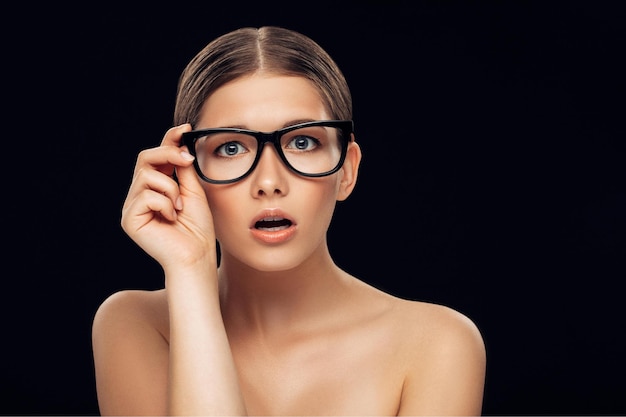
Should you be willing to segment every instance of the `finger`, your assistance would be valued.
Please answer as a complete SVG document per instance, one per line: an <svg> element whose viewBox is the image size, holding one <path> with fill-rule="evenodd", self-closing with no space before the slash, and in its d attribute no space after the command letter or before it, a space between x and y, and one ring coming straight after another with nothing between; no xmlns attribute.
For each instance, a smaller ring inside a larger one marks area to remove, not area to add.
<svg viewBox="0 0 626 417"><path fill-rule="evenodd" d="M153 213L158 213L168 220L173 222L177 217L177 213L171 199L165 195L155 192L151 190L146 190L143 194L145 195L140 199L144 202L146 209L146 213L152 212Z"/></svg>
<svg viewBox="0 0 626 417"><path fill-rule="evenodd" d="M160 216L169 221L175 221L177 218L177 213L172 203L171 199L164 195L152 190L145 190L138 194L126 204L122 212L122 218L121 222L123 230L130 234L140 229L153 220L155 216Z"/></svg>
<svg viewBox="0 0 626 417"><path fill-rule="evenodd" d="M178 166L176 169L176 175L180 189L185 191L182 192L184 193L203 196L201 197L204 198L204 191L200 180L193 164L190 164L186 166ZM188 158L194 158L189 154L183 153L183 157Z"/></svg>
<svg viewBox="0 0 626 417"><path fill-rule="evenodd" d="M181 154L180 142L182 133L191 130L191 124L183 124L183 125L172 127L167 131L162 140L160 146L144 150L139 153L135 169L135 174L146 166L149 166L169 176L173 175L176 166L181 165L185 166L191 163L192 158L188 157L187 153Z"/></svg>
<svg viewBox="0 0 626 417"><path fill-rule="evenodd" d="M165 134L161 143L161 146L173 146L177 147L181 146L181 139L182 133L187 132L192 130L190 123L186 123L178 126L173 127L167 130Z"/></svg>
<svg viewBox="0 0 626 417"><path fill-rule="evenodd" d="M168 176L172 176L176 166L187 166L192 164L194 158L187 152L186 148L182 148L173 146L161 146L144 150L139 153L135 167L134 176L136 176L143 170L156 170Z"/></svg>
<svg viewBox="0 0 626 417"><path fill-rule="evenodd" d="M168 197L177 209L181 209L180 204L180 190L178 185L171 176L168 176L154 169L142 169L137 174L129 190L129 198L132 199L134 195L141 193L144 190L151 190Z"/></svg>

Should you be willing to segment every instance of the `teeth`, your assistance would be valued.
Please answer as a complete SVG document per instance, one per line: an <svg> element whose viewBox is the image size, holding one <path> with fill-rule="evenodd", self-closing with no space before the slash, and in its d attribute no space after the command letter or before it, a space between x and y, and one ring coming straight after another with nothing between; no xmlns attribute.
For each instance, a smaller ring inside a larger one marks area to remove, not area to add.
<svg viewBox="0 0 626 417"><path fill-rule="evenodd" d="M256 228L268 231L276 231L283 230L287 228L291 225L291 221L279 216L268 216L256 222L255 226Z"/></svg>
<svg viewBox="0 0 626 417"><path fill-rule="evenodd" d="M263 230L270 231L270 232L273 231L277 231L285 229L287 227L269 227L267 228L262 228Z"/></svg>
<svg viewBox="0 0 626 417"><path fill-rule="evenodd" d="M279 221L283 219L284 218L276 216L272 216L270 217L266 217L261 220L263 221Z"/></svg>

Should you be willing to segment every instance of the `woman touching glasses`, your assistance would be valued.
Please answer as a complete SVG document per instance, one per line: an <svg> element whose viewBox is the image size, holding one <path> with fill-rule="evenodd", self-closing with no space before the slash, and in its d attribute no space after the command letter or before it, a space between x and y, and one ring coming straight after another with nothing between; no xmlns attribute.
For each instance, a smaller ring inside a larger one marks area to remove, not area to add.
<svg viewBox="0 0 626 417"><path fill-rule="evenodd" d="M327 244L327 233L336 203L349 197L357 181L361 152L354 135L350 89L337 65L319 45L300 33L277 27L237 29L212 41L189 62L179 81L173 128L166 132L160 146L140 152L122 213L122 226L126 233L164 268L164 289L153 291L125 290L111 295L99 308L93 323L93 346L99 407L102 415L124 414L287 415L475 415L481 414L485 367L485 348L479 331L470 319L449 307L403 299L384 293L344 271L334 263Z"/></svg>

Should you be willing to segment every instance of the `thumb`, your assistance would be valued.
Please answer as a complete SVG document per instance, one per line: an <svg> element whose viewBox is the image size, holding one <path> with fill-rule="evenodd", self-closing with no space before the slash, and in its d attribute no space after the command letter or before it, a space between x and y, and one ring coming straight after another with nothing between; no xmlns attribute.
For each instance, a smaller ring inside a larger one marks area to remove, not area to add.
<svg viewBox="0 0 626 417"><path fill-rule="evenodd" d="M177 202L177 206L178 221L185 225L187 228L206 235L209 240L214 240L211 210L203 187L200 179L196 172L193 164L176 167L176 175L178 179L180 194L180 201Z"/></svg>
<svg viewBox="0 0 626 417"><path fill-rule="evenodd" d="M176 175L181 193L183 197L191 197L196 196L205 199L204 190L200 182L200 179L197 174L193 163L185 166L176 166ZM186 160L193 160L193 156L184 150L181 154Z"/></svg>

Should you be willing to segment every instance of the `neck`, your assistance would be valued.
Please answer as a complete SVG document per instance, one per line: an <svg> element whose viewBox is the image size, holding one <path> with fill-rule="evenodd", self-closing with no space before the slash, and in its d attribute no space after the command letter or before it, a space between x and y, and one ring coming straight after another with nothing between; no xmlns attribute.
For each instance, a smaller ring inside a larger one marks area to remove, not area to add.
<svg viewBox="0 0 626 417"><path fill-rule="evenodd" d="M227 327L260 333L268 335L276 331L283 333L291 328L302 329L308 325L314 325L311 318L319 316L321 312L332 311L331 307L341 301L349 276L335 265L327 251L321 255L312 257L297 267L289 270L268 272L255 270L237 261L227 254L223 254L219 274L220 295L223 315Z"/></svg>

